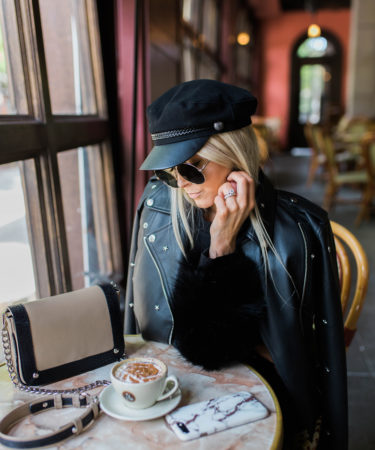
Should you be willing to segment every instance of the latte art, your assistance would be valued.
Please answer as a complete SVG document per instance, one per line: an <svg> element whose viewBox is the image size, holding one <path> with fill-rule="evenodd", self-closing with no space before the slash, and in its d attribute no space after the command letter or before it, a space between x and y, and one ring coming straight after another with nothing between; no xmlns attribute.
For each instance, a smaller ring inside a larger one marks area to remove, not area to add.
<svg viewBox="0 0 375 450"><path fill-rule="evenodd" d="M163 375L164 371L161 367L154 363L149 361L138 361L132 361L126 362L120 365L115 371L114 376L121 381L129 383L144 383L156 380L158 378Z"/></svg>

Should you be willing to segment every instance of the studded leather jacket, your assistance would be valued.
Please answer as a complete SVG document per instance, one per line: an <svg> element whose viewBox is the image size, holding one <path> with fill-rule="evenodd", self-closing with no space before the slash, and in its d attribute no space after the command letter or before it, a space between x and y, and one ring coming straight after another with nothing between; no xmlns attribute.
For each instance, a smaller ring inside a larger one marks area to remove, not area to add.
<svg viewBox="0 0 375 450"><path fill-rule="evenodd" d="M336 258L334 242L327 214L319 207L296 195L274 189L261 171L256 196L264 224L281 259L284 267L272 251L268 252L270 276L262 280L265 284L267 314L260 324L261 339L270 353L278 373L311 427L315 419L312 406L317 395L321 396L326 433L330 449L347 449L347 396L346 363ZM125 311L125 333L142 332L144 338L173 344L174 323L171 298L182 254L175 240L172 228L170 213L169 189L153 177L146 187L138 208L134 224L129 267ZM262 268L263 264L261 251L253 229L250 224L245 237L241 242L241 251Z"/></svg>

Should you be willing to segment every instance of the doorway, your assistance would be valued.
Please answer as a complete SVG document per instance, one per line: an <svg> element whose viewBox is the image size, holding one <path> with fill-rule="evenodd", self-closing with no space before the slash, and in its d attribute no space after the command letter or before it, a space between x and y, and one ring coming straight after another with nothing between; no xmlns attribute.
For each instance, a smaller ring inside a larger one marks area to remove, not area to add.
<svg viewBox="0 0 375 450"><path fill-rule="evenodd" d="M337 38L327 31L322 31L321 36L314 38L308 38L304 33L296 42L292 50L291 96L288 140L290 148L307 146L303 131L304 125L308 122L315 124L329 125L333 115L338 115L341 110L341 45Z"/></svg>

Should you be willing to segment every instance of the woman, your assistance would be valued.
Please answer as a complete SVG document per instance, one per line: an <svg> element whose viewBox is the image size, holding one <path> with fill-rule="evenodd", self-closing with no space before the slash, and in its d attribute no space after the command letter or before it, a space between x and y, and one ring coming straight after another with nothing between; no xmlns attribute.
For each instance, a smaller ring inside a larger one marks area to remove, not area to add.
<svg viewBox="0 0 375 450"><path fill-rule="evenodd" d="M144 338L173 344L188 360L207 369L216 369L237 361L249 362L271 382L281 403L286 434L285 448L304 448L302 443L316 441L320 431L320 448L347 449L347 412L345 350L334 244L328 218L323 210L300 197L274 189L259 167L259 153L250 119L256 108L256 99L248 92L237 87L211 80L196 80L173 87L148 107L149 125L154 147L140 169L156 171L146 188L137 211L133 234L125 311L127 333L141 332Z"/></svg>

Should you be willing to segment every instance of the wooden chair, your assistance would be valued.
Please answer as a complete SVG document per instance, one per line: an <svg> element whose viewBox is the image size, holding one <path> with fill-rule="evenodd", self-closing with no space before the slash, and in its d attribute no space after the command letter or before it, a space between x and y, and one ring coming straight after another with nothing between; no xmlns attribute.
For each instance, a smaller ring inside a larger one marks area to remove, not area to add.
<svg viewBox="0 0 375 450"><path fill-rule="evenodd" d="M364 136L360 142L360 147L361 153L357 157L358 161L361 161L361 166L348 167L348 170L342 170L339 166L340 161L337 156L333 140L330 135L317 128L314 132L321 145L324 150L327 160L327 167L328 179L323 202L323 206L328 212L336 200L336 196L339 188L345 185L353 187L359 187L362 192L360 200L360 209L356 219L356 225L359 225L362 219L369 216L372 202L375 192L375 182L373 165L371 161L370 148L375 141L375 134L371 133Z"/></svg>
<svg viewBox="0 0 375 450"><path fill-rule="evenodd" d="M344 320L344 335L346 348L348 348L355 334L357 321L361 312L367 291L369 276L369 270L367 257L362 246L354 235L347 229L338 223L330 221L335 241L341 289L341 301ZM349 249L354 257L356 269L356 284L352 299L349 301L352 273L349 259L347 249Z"/></svg>
<svg viewBox="0 0 375 450"><path fill-rule="evenodd" d="M258 128L254 128L254 132L256 136L259 151L260 159L260 163L261 167L264 167L269 158L269 152L267 143Z"/></svg>
<svg viewBox="0 0 375 450"><path fill-rule="evenodd" d="M345 146L332 146L332 153L331 155L332 161L327 161L327 152L325 152L323 135L325 134L322 126L309 123L306 123L304 127L304 132L307 143L312 150L309 172L307 182L307 186L310 186L314 180L319 167L322 167L327 178L329 174L331 162L334 166L339 167L345 164L353 164L358 157L358 154L353 153L345 148Z"/></svg>
<svg viewBox="0 0 375 450"><path fill-rule="evenodd" d="M375 131L373 132L369 132L365 134L361 141L361 153L363 157L363 164L367 173L368 177L370 181L363 194L363 199L361 203L360 211L357 220L357 225L363 219L369 219L372 205L375 194Z"/></svg>
<svg viewBox="0 0 375 450"><path fill-rule="evenodd" d="M367 117L348 117L339 122L334 132L334 137L337 142L341 142L342 145L349 149L353 152L360 152L360 143L363 136L369 132L375 131L375 121Z"/></svg>
<svg viewBox="0 0 375 450"><path fill-rule="evenodd" d="M252 125L253 129L257 131L258 136L261 136L264 140L267 146L269 153L278 153L280 150L279 135L281 123L280 119L276 117L268 117L258 116L254 115L256 116L252 116Z"/></svg>
<svg viewBox="0 0 375 450"><path fill-rule="evenodd" d="M323 166L324 167L326 163L326 157L319 145L317 141L314 137L314 133L313 131L314 125L308 122L304 125L304 133L307 143L311 150L311 156L310 163L309 172L307 180L307 186L311 186L311 185L314 180L319 167Z"/></svg>

